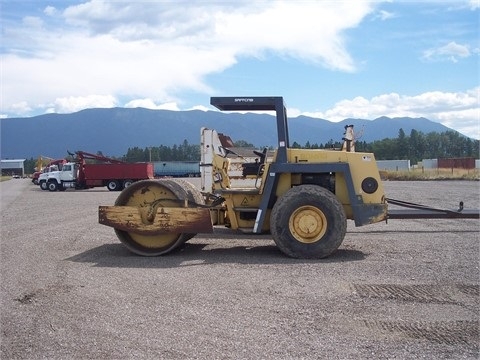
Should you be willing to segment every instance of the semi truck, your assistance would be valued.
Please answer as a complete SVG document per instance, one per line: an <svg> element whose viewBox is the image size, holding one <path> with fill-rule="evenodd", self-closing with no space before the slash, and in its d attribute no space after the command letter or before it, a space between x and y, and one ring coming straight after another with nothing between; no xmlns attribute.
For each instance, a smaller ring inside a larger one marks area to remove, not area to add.
<svg viewBox="0 0 480 360"><path fill-rule="evenodd" d="M50 191L63 191L68 188L81 189L87 189L97 187L106 187L111 191L119 191L129 186L133 183L140 180L154 179L153 164L148 162L136 163L128 163L114 159L81 151L77 151L75 160L63 165L62 170L48 173L46 184L46 188Z"/></svg>

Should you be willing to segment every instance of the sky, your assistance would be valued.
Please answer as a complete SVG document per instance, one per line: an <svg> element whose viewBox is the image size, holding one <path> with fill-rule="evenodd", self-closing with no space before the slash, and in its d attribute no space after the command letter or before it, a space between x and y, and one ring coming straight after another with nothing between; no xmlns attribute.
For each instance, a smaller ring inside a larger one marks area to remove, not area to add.
<svg viewBox="0 0 480 360"><path fill-rule="evenodd" d="M337 122L347 118L374 119L380 117L424 117L442 124L472 138L480 139L480 0L371 1L357 0L236 1L230 0L87 1L65 0L0 0L1 46L0 118L29 117L47 113L70 113L89 108L134 107L175 110L214 110L209 103L211 96L283 96L289 117L304 115Z"/></svg>

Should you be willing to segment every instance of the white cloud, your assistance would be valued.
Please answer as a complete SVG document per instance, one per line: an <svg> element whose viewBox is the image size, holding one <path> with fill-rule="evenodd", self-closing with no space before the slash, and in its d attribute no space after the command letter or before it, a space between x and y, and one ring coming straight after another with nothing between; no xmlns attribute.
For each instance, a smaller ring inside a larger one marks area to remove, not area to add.
<svg viewBox="0 0 480 360"><path fill-rule="evenodd" d="M425 50L423 54L422 59L429 61L445 61L458 62L458 58L463 58L470 57L471 53L468 45L462 45L455 42L452 42L440 47Z"/></svg>
<svg viewBox="0 0 480 360"><path fill-rule="evenodd" d="M20 102L13 104L10 107L10 111L17 114L28 114L28 113L33 110L31 108L26 101L20 101Z"/></svg>
<svg viewBox="0 0 480 360"><path fill-rule="evenodd" d="M196 105L198 106L194 106L191 108L187 110L198 110L206 112L207 111L211 111L211 109L205 106L201 105Z"/></svg>
<svg viewBox="0 0 480 360"><path fill-rule="evenodd" d="M54 16L58 13L55 7L51 6L47 6L44 10L44 14L48 15L49 16Z"/></svg>
<svg viewBox="0 0 480 360"><path fill-rule="evenodd" d="M47 108L47 112L64 113L70 113L78 111L87 108L111 108L117 106L117 100L113 96L109 95L89 95L84 97L79 96L77 97L71 96L69 97L57 98L54 102L53 106Z"/></svg>
<svg viewBox="0 0 480 360"><path fill-rule="evenodd" d="M157 110L165 110L178 111L180 110L177 104L178 103L173 102L165 103L157 105L152 99L137 99L131 101L126 104L125 105L126 108L135 108L139 107L148 109Z"/></svg>
<svg viewBox="0 0 480 360"><path fill-rule="evenodd" d="M301 114L337 122L349 118L374 119L383 116L392 117L424 117L443 124L448 127L453 128L470 137L480 139L480 86L462 93L440 92L441 91L428 92L413 96L401 95L394 93L380 95L369 99L358 97L350 100L346 99L336 103L334 107L323 112L306 112ZM290 117L291 112L289 108Z"/></svg>
<svg viewBox="0 0 480 360"><path fill-rule="evenodd" d="M480 8L480 0L469 0L468 2L471 10L474 10Z"/></svg>
<svg viewBox="0 0 480 360"><path fill-rule="evenodd" d="M37 17L29 16L25 16L22 21L23 25L29 28L41 29L43 25L43 21L41 18Z"/></svg>
<svg viewBox="0 0 480 360"><path fill-rule="evenodd" d="M173 0L131 2L121 1L91 0L66 8L48 6L37 16L26 16L20 21L6 21L2 26L2 98L0 116L26 116L41 112L71 112L90 107L104 107L125 106L117 99L125 99L126 106L176 110L183 103L182 92L212 94L216 93L206 81L208 75L221 72L247 57L266 58L272 55L295 59L337 71L354 72L357 65L346 48L348 31L357 27L369 13L385 21L395 14L382 10L377 11L379 1L264 1L244 2ZM413 96L385 94L369 99L362 97L343 100L327 111L314 115L336 121L350 117L374 118L380 116L423 116L448 125L462 123L454 128L465 129L479 137L478 122L478 88L469 92L459 93L431 92ZM427 61L458 61L479 51L458 40L425 51L423 59ZM479 0L467 2L472 10L479 9ZM289 109L289 117L301 113L300 109Z"/></svg>
<svg viewBox="0 0 480 360"><path fill-rule="evenodd" d="M185 1L135 2L92 0L63 10L49 6L44 9L45 18L25 17L22 25L10 22L4 26L4 47L2 83L3 91L2 112L12 112L15 104L25 101L30 108L37 111L58 98L87 98L91 94L109 94L113 97L133 99L149 98L156 104L175 101L178 94L185 90L212 94L212 90L205 82L205 76L222 71L236 64L238 58L248 56L260 57L273 53L336 70L351 72L355 70L355 64L345 46L344 31L356 27L374 8L369 1L303 2L286 1L245 3ZM292 19L302 19L292 24Z"/></svg>
<svg viewBox="0 0 480 360"><path fill-rule="evenodd" d="M437 120L447 127L459 129L459 131L464 134L470 137L480 140L480 112L479 108L473 108L460 111L451 111L439 112L437 115ZM460 129L459 127L459 123L461 124Z"/></svg>
<svg viewBox="0 0 480 360"><path fill-rule="evenodd" d="M225 46L232 44L237 44L236 54L247 54L260 55L265 51L273 51L330 68L345 71L355 71L355 66L344 46L342 35L343 30L357 26L366 14L372 10L368 3L359 1L353 2L316 2L276 2L273 7L269 2L266 8L254 13L218 13L215 22L216 26L215 31L218 41ZM301 19L301 21L296 21L293 26L286 26L292 19Z"/></svg>
<svg viewBox="0 0 480 360"><path fill-rule="evenodd" d="M394 18L397 16L393 12L389 12L384 10L379 10L376 15L375 18L375 19L378 18L383 21Z"/></svg>

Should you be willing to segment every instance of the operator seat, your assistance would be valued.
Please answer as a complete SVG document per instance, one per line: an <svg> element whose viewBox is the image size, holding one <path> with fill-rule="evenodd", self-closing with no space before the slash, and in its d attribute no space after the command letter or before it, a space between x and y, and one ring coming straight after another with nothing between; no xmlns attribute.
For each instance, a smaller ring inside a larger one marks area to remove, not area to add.
<svg viewBox="0 0 480 360"><path fill-rule="evenodd" d="M259 176L263 174L263 170L266 159L267 153L267 148L265 147L262 152L257 151L255 150L253 151L255 155L259 156L260 159L256 159L255 162L251 163L246 163L242 164L242 176L245 177L250 175Z"/></svg>

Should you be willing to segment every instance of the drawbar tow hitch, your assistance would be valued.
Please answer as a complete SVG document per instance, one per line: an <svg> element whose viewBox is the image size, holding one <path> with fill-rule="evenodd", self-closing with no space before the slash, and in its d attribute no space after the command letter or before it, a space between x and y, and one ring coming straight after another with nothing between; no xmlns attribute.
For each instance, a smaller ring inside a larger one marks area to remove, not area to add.
<svg viewBox="0 0 480 360"><path fill-rule="evenodd" d="M480 210L476 209L470 209L468 210L464 209L464 205L463 201L460 201L458 210L439 209L419 204L388 198L386 203L410 209L396 209L388 210L388 219L435 219L452 218L475 219L480 219Z"/></svg>

